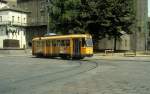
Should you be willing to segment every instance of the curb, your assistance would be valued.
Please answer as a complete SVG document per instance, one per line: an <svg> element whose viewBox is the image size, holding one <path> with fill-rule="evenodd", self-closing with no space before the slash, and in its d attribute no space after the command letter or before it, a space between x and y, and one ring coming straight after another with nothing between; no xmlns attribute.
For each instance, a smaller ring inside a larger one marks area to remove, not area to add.
<svg viewBox="0 0 150 94"><path fill-rule="evenodd" d="M115 56L117 55L113 56L105 56L99 55L95 55L90 59L93 60L106 60L119 61L134 61L141 62L139 61L146 62L150 62L150 55L144 55L130 56Z"/></svg>

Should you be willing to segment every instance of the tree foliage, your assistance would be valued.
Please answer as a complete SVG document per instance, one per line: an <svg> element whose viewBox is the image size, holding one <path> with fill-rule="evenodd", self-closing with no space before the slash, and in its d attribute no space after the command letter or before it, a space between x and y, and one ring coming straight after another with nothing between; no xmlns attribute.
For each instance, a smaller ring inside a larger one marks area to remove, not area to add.
<svg viewBox="0 0 150 94"><path fill-rule="evenodd" d="M66 34L71 33L89 33L93 35L95 39L96 38L103 38L107 35L111 37L119 37L123 34L119 31L123 31L127 33L131 33L131 29L133 24L135 20L135 14L134 5L133 7L134 0L51 0L50 5L49 3L50 22L50 26L52 30L52 31L59 32Z"/></svg>

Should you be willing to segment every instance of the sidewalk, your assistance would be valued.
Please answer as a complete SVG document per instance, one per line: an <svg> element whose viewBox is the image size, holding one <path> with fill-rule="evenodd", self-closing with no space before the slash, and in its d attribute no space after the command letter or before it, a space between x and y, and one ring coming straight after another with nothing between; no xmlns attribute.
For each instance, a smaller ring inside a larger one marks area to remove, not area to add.
<svg viewBox="0 0 150 94"><path fill-rule="evenodd" d="M150 62L150 55L141 54L137 53L136 56L132 55L130 55L124 56L124 53L115 53L111 54L111 53L106 55L105 53L96 53L92 56L94 57L88 58L85 59L99 60L110 60L125 61L139 61ZM15 56L32 56L32 53L31 49L27 49L25 50L0 50L0 57Z"/></svg>
<svg viewBox="0 0 150 94"><path fill-rule="evenodd" d="M92 58L92 60L117 60L121 61L119 60L124 61L139 61L150 62L150 55L138 54L135 56L134 55L124 56L124 53L117 53L106 55L103 53L98 53L94 54L94 56Z"/></svg>
<svg viewBox="0 0 150 94"><path fill-rule="evenodd" d="M23 56L32 55L32 53L31 49L26 49L24 50L25 49L17 50L13 49L15 50L5 50L1 49L0 52L0 57L14 56Z"/></svg>

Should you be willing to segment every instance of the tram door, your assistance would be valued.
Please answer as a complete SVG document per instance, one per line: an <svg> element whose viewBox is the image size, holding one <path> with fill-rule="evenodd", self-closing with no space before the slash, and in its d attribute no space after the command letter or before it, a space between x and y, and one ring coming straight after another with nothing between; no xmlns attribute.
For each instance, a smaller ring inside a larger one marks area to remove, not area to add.
<svg viewBox="0 0 150 94"><path fill-rule="evenodd" d="M79 39L73 39L73 55L76 57L81 55L81 40Z"/></svg>

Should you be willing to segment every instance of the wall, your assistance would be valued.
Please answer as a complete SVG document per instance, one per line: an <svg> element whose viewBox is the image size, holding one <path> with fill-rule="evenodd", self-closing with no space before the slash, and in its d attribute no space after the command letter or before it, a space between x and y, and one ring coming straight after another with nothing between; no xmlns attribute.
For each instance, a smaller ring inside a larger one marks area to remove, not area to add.
<svg viewBox="0 0 150 94"><path fill-rule="evenodd" d="M47 25L48 21L47 18L46 3L47 5L46 1L48 0L18 0L17 4L18 6L19 7L26 10L31 12L28 17L27 24L28 22L28 25L26 33L27 44L29 47L30 45L28 45L31 42L33 37L36 36L41 36L45 34L46 34L47 29Z"/></svg>
<svg viewBox="0 0 150 94"><path fill-rule="evenodd" d="M9 30L10 27L7 26L3 25L5 26L0 26L0 48L3 48L3 40L6 39L14 39L19 40L20 46L20 48L24 48L22 47L26 46L26 32L25 34L26 30L24 28L20 27L11 27L12 28L17 31L14 32L10 31L7 31L7 28ZM7 32L9 33L6 33Z"/></svg>
<svg viewBox="0 0 150 94"><path fill-rule="evenodd" d="M126 35L121 36L121 38L117 40L116 46L116 50L130 50L130 36L125 34ZM105 38L101 40L99 40L98 48L99 50L110 49L114 49L114 39L113 38L109 39L110 38Z"/></svg>
<svg viewBox="0 0 150 94"><path fill-rule="evenodd" d="M17 6L17 0L4 0L7 1L9 6Z"/></svg>
<svg viewBox="0 0 150 94"><path fill-rule="evenodd" d="M28 23L30 26L34 26L47 25L47 18L46 5L46 3L47 5L46 0L18 0L18 5L17 3L18 7L19 7L26 10L31 12L28 17Z"/></svg>
<svg viewBox="0 0 150 94"><path fill-rule="evenodd" d="M7 6L5 3L1 3L0 1L0 8Z"/></svg>
<svg viewBox="0 0 150 94"><path fill-rule="evenodd" d="M136 21L137 26L136 30L133 32L136 32L136 34L133 34L131 38L131 43L134 44L135 44L134 41L135 43L134 39L136 39L136 50L145 50L147 47L147 40L148 32L147 34L148 28L147 29L148 17L148 0L135 0L136 2L136 17L137 23ZM133 44L132 47L133 50L135 48Z"/></svg>
<svg viewBox="0 0 150 94"><path fill-rule="evenodd" d="M19 40L20 44L20 48L23 48L25 44L26 47L26 31L24 26L28 25L27 24L27 14L25 13L13 11L1 11L0 14L1 17L2 15L2 22L0 22L0 48L3 48L3 40L6 39L15 39ZM12 21L13 17L14 15L14 21Z"/></svg>
<svg viewBox="0 0 150 94"><path fill-rule="evenodd" d="M3 23L9 22L13 25L22 25L20 26L25 25L27 25L27 14L25 13L20 13L13 11L0 11L0 16L2 16L2 22L0 24L5 24ZM14 21L12 21L13 17L14 15Z"/></svg>

